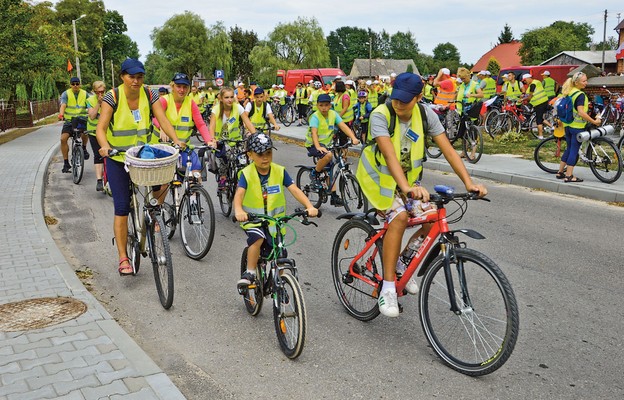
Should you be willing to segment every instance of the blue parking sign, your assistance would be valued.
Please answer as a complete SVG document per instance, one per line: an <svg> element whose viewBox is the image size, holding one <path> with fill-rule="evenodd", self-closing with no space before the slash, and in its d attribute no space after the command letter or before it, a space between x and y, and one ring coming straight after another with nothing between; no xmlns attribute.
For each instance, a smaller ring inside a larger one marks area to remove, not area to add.
<svg viewBox="0 0 624 400"><path fill-rule="evenodd" d="M215 70L215 75L214 73L215 78L224 78L224 71L222 70Z"/></svg>

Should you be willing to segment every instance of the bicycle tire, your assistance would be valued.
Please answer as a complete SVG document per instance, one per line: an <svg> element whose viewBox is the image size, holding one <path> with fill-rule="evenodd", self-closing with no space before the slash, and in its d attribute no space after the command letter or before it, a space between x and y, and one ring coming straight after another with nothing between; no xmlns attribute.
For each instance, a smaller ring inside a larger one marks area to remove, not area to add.
<svg viewBox="0 0 624 400"><path fill-rule="evenodd" d="M261 310L263 303L264 296L263 291L263 280L261 276L261 267L258 262L256 273L256 279L254 283L255 287L246 290L241 293L246 311L253 316L257 316ZM241 275L247 270L247 263L248 247L245 247L242 252L240 269Z"/></svg>
<svg viewBox="0 0 624 400"><path fill-rule="evenodd" d="M459 126L461 122L461 116L457 110L453 109L447 112L444 119L445 123L445 128L448 136L450 140L454 139L457 135L459 130Z"/></svg>
<svg viewBox="0 0 624 400"><path fill-rule="evenodd" d="M331 263L333 281L336 292L341 303L349 315L361 321L370 321L380 314L377 303L378 286L382 282L375 277L382 273L382 243L380 239L359 259L364 261L356 263L353 268L355 272L366 277L373 282L377 282L377 286L351 275L349 266L352 261L364 248L367 242L376 232L372 226L362 220L352 219L343 224L337 233L333 243Z"/></svg>
<svg viewBox="0 0 624 400"><path fill-rule="evenodd" d="M366 199L357 180L353 174L346 172L340 180L339 188L344 207L346 212L364 212L368 210L367 200Z"/></svg>
<svg viewBox="0 0 624 400"><path fill-rule="evenodd" d="M206 256L212 246L215 230L215 214L212 202L206 190L199 186L192 186L190 189L190 194L184 194L180 206L179 218L180 228L180 235L185 252L188 257L195 260L199 260ZM193 205L191 196L195 195L195 201ZM193 206L195 206L197 213L193 214Z"/></svg>
<svg viewBox="0 0 624 400"><path fill-rule="evenodd" d="M217 197L219 201L219 205L222 213L225 217L229 217L231 213L232 209L232 203L230 199L230 187L231 183L229 179L226 179L224 186L217 189ZM219 175L217 173L217 181Z"/></svg>
<svg viewBox="0 0 624 400"><path fill-rule="evenodd" d="M567 146L565 139L552 136L552 137L542 140L535 149L534 154L534 160L539 168L548 173L554 174L558 172L562 154L563 154Z"/></svg>
<svg viewBox="0 0 624 400"><path fill-rule="evenodd" d="M283 112L283 117L281 121L285 127L289 127L292 123L293 122L291 118L292 111L291 107L287 107Z"/></svg>
<svg viewBox="0 0 624 400"><path fill-rule="evenodd" d="M439 158L442 154L441 150L437 147L437 145L429 135L425 135L425 150L428 157L435 159Z"/></svg>
<svg viewBox="0 0 624 400"><path fill-rule="evenodd" d="M83 148L79 145L72 143L72 162L71 160L72 168L72 176L74 184L79 184L83 176L84 170L84 152Z"/></svg>
<svg viewBox="0 0 624 400"><path fill-rule="evenodd" d="M324 196L324 189L313 184L310 174L314 167L301 167L298 172L296 178L296 184L298 188L302 190L311 203L315 208L319 208L323 202Z"/></svg>
<svg viewBox="0 0 624 400"><path fill-rule="evenodd" d="M619 140L617 145L618 149L620 152L621 155L624 150L624 136L621 136ZM624 116L624 113L623 114Z"/></svg>
<svg viewBox="0 0 624 400"><path fill-rule="evenodd" d="M173 265L169 242L166 236L166 227L160 214L154 214L152 217L152 225L148 227L148 232L150 243L150 254L158 297L164 309L168 309L173 305L174 291Z"/></svg>
<svg viewBox="0 0 624 400"><path fill-rule="evenodd" d="M176 190L173 185L170 185L165 200L161 206L161 213L163 217L163 221L168 230L167 235L168 239L171 239L174 235L177 227L178 221L178 217L175 210L175 201L173 191Z"/></svg>
<svg viewBox="0 0 624 400"><path fill-rule="evenodd" d="M470 163L475 164L479 161L482 155L483 151L483 137L481 132L474 124L470 124L462 139L462 143L464 152L466 156L466 160ZM472 153L474 150L474 154Z"/></svg>
<svg viewBox="0 0 624 400"><path fill-rule="evenodd" d="M497 109L492 109L490 110L489 110L485 118L483 126L484 126L484 130L489 134L491 138L495 138L496 134L501 133L495 130L495 123L500 113Z"/></svg>
<svg viewBox="0 0 624 400"><path fill-rule="evenodd" d="M622 173L622 163L621 154L616 145L611 140L602 137L590 140L592 145L588 145L586 155L589 160L589 166L593 174L601 181L605 183L612 183L618 180Z"/></svg>
<svg viewBox="0 0 624 400"><path fill-rule="evenodd" d="M307 325L307 319L305 303L302 290L296 278L288 271L282 271L279 280L279 284L275 294L276 298L273 304L273 312L275 329L279 344L282 351L288 358L293 359L297 358L301 353L305 344Z"/></svg>
<svg viewBox="0 0 624 400"><path fill-rule="evenodd" d="M141 258L140 247L140 243L138 235L135 222L135 211L133 206L131 204L130 211L128 217L127 223L128 229L126 245L126 250L127 256L133 269L133 275L135 275L139 272Z"/></svg>
<svg viewBox="0 0 624 400"><path fill-rule="evenodd" d="M454 249L450 268L445 272L445 258L441 255L434 260L423 277L419 300L420 318L424 333L433 349L447 366L457 371L470 376L479 376L489 374L503 366L513 352L519 332L519 313L514 293L508 280L496 264L486 256L472 249ZM460 312L456 314L450 308L447 279L452 280Z"/></svg>

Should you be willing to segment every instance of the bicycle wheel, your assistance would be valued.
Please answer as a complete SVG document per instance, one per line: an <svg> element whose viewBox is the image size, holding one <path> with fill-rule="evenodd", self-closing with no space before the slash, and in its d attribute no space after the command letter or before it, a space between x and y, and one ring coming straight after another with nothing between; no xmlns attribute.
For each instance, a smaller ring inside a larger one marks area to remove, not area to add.
<svg viewBox="0 0 624 400"><path fill-rule="evenodd" d="M489 110L485 118L484 123L484 130L494 139L495 135L501 133L496 130L496 126L495 122L496 122L500 113L497 109L493 109Z"/></svg>
<svg viewBox="0 0 624 400"><path fill-rule="evenodd" d="M340 180L339 188L346 212L365 212L368 208L366 199L355 176L350 173L345 173Z"/></svg>
<svg viewBox="0 0 624 400"><path fill-rule="evenodd" d="M312 179L310 175L313 169L304 167L299 169L296 178L296 184L299 189L301 189L306 196L310 201L315 208L319 208L323 201L323 187L316 183L313 183Z"/></svg>
<svg viewBox="0 0 624 400"><path fill-rule="evenodd" d="M622 173L622 166L621 153L611 140L602 137L591 140L586 155L589 160L589 165L592 172L600 181L607 183L612 183L618 180Z"/></svg>
<svg viewBox="0 0 624 400"><path fill-rule="evenodd" d="M178 189L176 189L171 185L167 193L165 200L161 206L161 212L163 219L163 221L168 230L167 238L170 239L174 236L177 226L178 222L178 218L176 214L175 207L175 203L173 191Z"/></svg>
<svg viewBox="0 0 624 400"><path fill-rule="evenodd" d="M535 149L534 154L534 159L538 167L544 171L553 174L557 173L559 170L559 166L561 158L567 147L566 141L562 136L561 138L553 136L540 142Z"/></svg>
<svg viewBox="0 0 624 400"><path fill-rule="evenodd" d="M429 135L425 135L425 150L428 157L436 159L440 157L442 154L441 150L439 149L437 145Z"/></svg>
<svg viewBox="0 0 624 400"><path fill-rule="evenodd" d="M422 326L427 339L436 353L442 358L443 362L453 369L470 376L478 376L492 373L505 363L513 351L519 333L519 314L514 293L508 280L495 263L483 254L470 249L454 249L449 270L445 272L445 260L443 256L438 256L429 267L423 278L419 301L420 317ZM448 283L452 281L458 313L451 310Z"/></svg>
<svg viewBox="0 0 624 400"><path fill-rule="evenodd" d="M82 178L84 170L84 152L82 147L73 143L72 150L72 175L74 184L79 184Z"/></svg>
<svg viewBox="0 0 624 400"><path fill-rule="evenodd" d="M619 140L617 146L617 147L620 152L620 156L624 150L624 136L622 136Z"/></svg>
<svg viewBox="0 0 624 400"><path fill-rule="evenodd" d="M150 252L156 287L161 304L165 309L169 309L173 302L174 293L173 266L169 243L166 237L166 227L160 214L154 214L152 217L152 225L148 230L148 234L150 238Z"/></svg>
<svg viewBox="0 0 624 400"><path fill-rule="evenodd" d="M379 310L377 304L377 292L381 278L377 278L382 272L382 244L380 239L354 262L352 272L360 276L354 276L350 270L350 265L354 260L364 249L368 241L376 232L374 228L362 220L351 219L340 228L334 240L331 259L332 275L335 289L340 301L350 315L355 318L362 321L370 321L379 315Z"/></svg>
<svg viewBox="0 0 624 400"><path fill-rule="evenodd" d="M257 267L256 280L253 287L248 287L245 291L241 293L247 311L250 315L255 316L259 314L263 303L263 283L260 273L261 266L259 264ZM248 247L245 247L241 257L241 277L247 268L247 261Z"/></svg>
<svg viewBox="0 0 624 400"><path fill-rule="evenodd" d="M196 186L190 187L190 194L185 194L181 201L179 218L180 226L180 234L183 246L187 256L198 261L207 254L211 247L213 241L215 229L215 216L213 204L207 192L202 187Z"/></svg>
<svg viewBox="0 0 624 400"><path fill-rule="evenodd" d="M447 134L450 138L454 138L457 136L461 119L461 117L457 110L450 110L446 113L445 120L445 126Z"/></svg>
<svg viewBox="0 0 624 400"><path fill-rule="evenodd" d="M135 222L135 212L134 207L131 206L127 222L128 229L126 247L127 256L133 269L133 274L135 275L139 272L141 258L140 249L139 237L137 228Z"/></svg>
<svg viewBox="0 0 624 400"><path fill-rule="evenodd" d="M464 153L466 154L466 158L468 162L473 164L477 163L480 159L482 155L483 151L483 137L481 132L475 125L471 124L470 125L462 139Z"/></svg>
<svg viewBox="0 0 624 400"><path fill-rule="evenodd" d="M279 344L282 351L288 358L293 359L298 357L304 348L307 325L307 319L304 299L302 291L298 281L289 271L282 271L280 277L278 286L276 289L276 301L274 301L273 311L275 328Z"/></svg>
<svg viewBox="0 0 624 400"><path fill-rule="evenodd" d="M232 210L232 201L230 195L232 182L231 184L230 179L226 179L224 186L217 189L217 195L219 202L220 208L222 213L225 217L229 217ZM232 166L228 166L229 169ZM217 178L218 180L218 173Z"/></svg>

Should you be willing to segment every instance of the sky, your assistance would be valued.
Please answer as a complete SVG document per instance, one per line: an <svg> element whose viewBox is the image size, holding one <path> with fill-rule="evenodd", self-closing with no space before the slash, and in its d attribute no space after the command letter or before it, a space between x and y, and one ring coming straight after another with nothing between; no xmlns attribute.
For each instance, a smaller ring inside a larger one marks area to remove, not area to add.
<svg viewBox="0 0 624 400"><path fill-rule="evenodd" d="M223 21L227 29L236 25L245 30L254 30L260 40L265 39L277 24L294 22L298 17L315 17L326 36L341 26L354 26L379 32L385 29L389 34L412 31L421 52L431 55L438 44L449 42L454 44L460 52L461 62L473 64L485 53L495 46L505 24L509 25L515 38L519 39L524 32L549 25L557 20L589 23L594 29L593 42L601 42L603 36L604 10L608 10L607 35L617 37L617 33L613 30L618 23L617 14L624 18L624 0L606 0L588 1L584 0L548 1L527 0L502 2L490 0L455 1L451 0L422 2L418 0L345 0L340 1L318 0L240 0L236 1L186 0L182 2L159 0L103 0L107 10L116 10L123 16L128 28L127 34L137 43L142 61L152 49L150 35L155 27L160 27L173 15L188 11L198 14L208 27L219 21Z"/></svg>

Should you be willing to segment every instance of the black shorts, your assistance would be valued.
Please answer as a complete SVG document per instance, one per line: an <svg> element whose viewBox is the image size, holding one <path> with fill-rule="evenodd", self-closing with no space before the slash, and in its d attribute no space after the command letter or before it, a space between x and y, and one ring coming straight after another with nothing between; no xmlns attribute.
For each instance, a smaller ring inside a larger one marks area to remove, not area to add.
<svg viewBox="0 0 624 400"><path fill-rule="evenodd" d="M70 135L72 134L73 130L71 121L65 121L63 124L61 134L66 133Z"/></svg>
<svg viewBox="0 0 624 400"><path fill-rule="evenodd" d="M544 115L548 109L548 101L533 107L536 115L536 124L539 125L543 124L544 119Z"/></svg>
<svg viewBox="0 0 624 400"><path fill-rule="evenodd" d="M315 146L309 146L311 147L307 147L308 152L308 156L312 157L316 157L320 159L321 158L325 155L318 150L317 150ZM328 147L322 144L321 143L321 147L326 148Z"/></svg>

